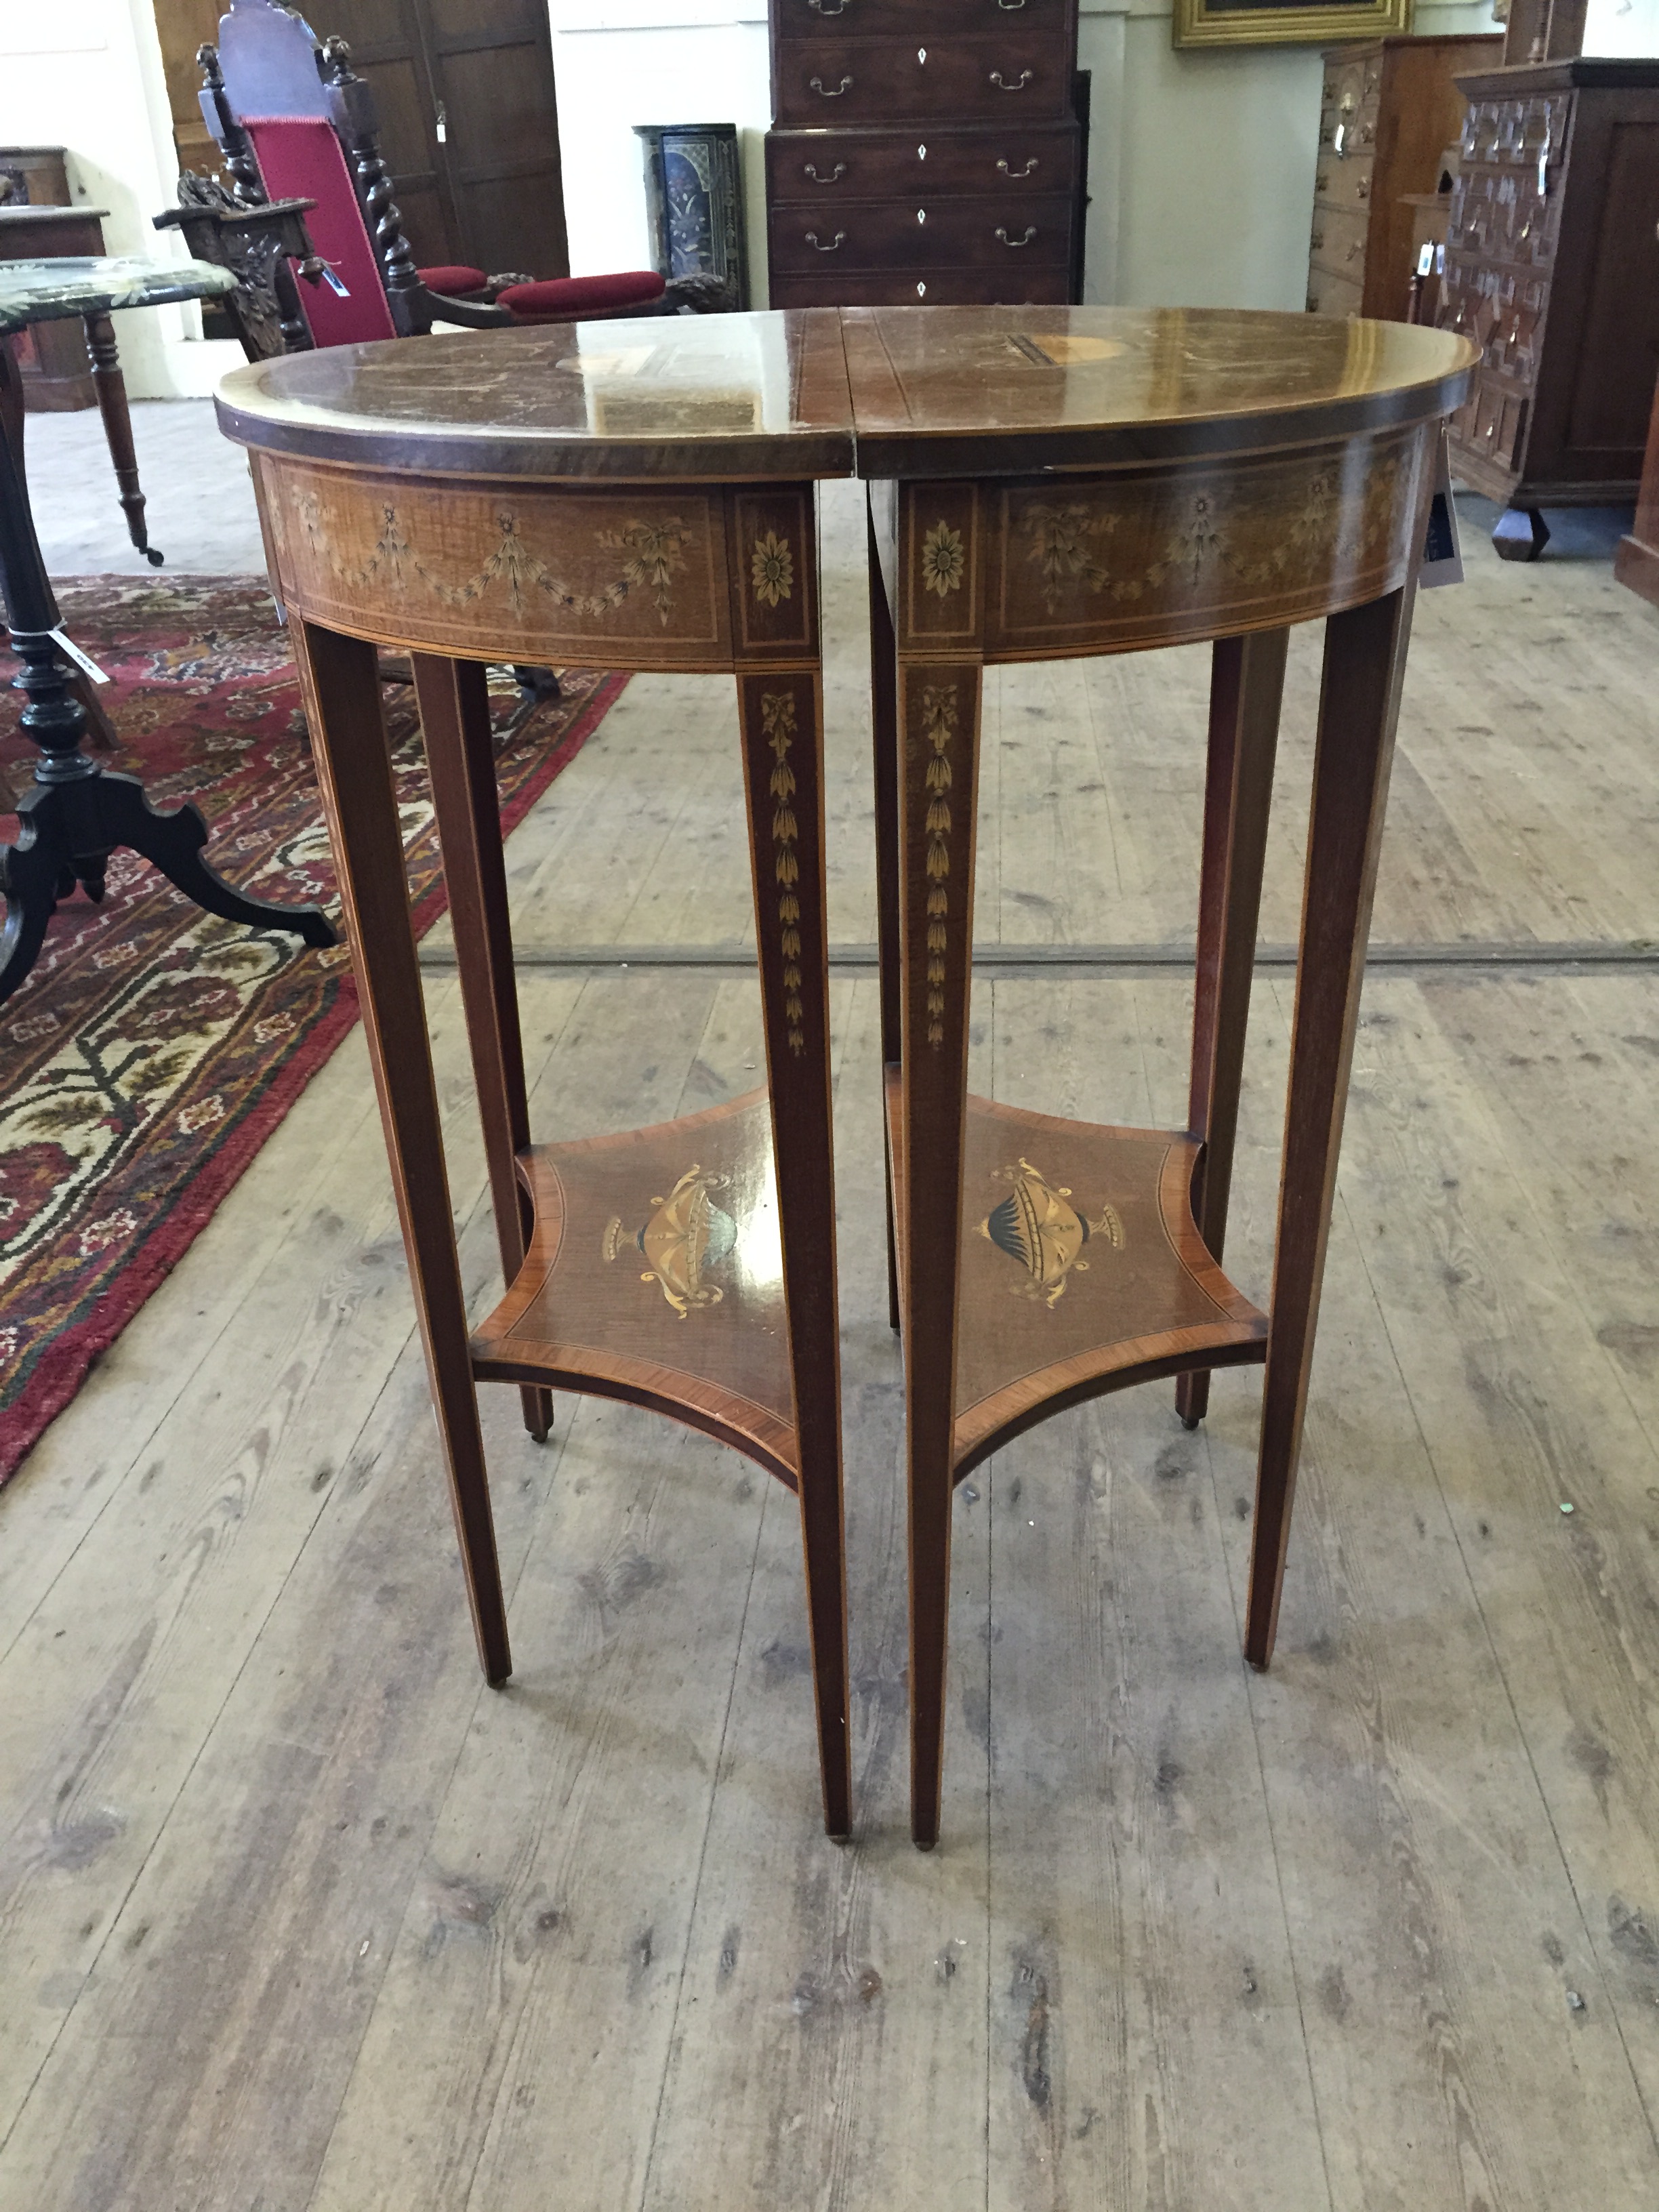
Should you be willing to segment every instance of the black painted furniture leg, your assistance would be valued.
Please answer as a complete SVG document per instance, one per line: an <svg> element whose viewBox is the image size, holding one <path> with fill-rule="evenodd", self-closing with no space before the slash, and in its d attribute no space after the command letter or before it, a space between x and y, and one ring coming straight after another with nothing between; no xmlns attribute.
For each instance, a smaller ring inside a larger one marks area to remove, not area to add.
<svg viewBox="0 0 1659 2212"><path fill-rule="evenodd" d="M164 556L149 544L145 515L146 503L140 484L129 405L112 319L106 313L90 313L82 318L93 381L131 541L153 567L162 565Z"/></svg>
<svg viewBox="0 0 1659 2212"><path fill-rule="evenodd" d="M319 908L290 908L247 898L222 880L199 857L209 832L193 805L165 814L152 811L137 779L106 773L82 750L89 719L52 635L59 616L43 565L22 477L14 458L10 386L16 371L8 354L0 362L0 589L9 614L10 645L22 664L14 686L26 696L21 730L41 750L34 783L18 805L21 832L16 847L0 848L0 883L7 909L0 936L0 1004L17 989L33 966L58 898L80 881L95 902L102 897L108 854L118 845L137 851L200 906L232 921L297 933L307 944L326 947L338 939Z"/></svg>

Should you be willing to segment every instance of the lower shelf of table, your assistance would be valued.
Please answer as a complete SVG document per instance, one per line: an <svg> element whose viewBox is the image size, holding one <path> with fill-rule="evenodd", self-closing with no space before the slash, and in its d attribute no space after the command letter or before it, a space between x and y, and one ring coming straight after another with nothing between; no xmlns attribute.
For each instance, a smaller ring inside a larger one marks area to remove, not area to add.
<svg viewBox="0 0 1659 2212"><path fill-rule="evenodd" d="M1191 1176L1201 1146L1187 1133L1106 1127L1024 1111L970 1096L967 1102L953 1456L957 1480L1002 1444L1061 1407L1139 1382L1193 1370L1262 1361L1268 1321L1229 1280L1201 1241L1190 1209ZM902 1292L911 1267L927 1267L930 1255L905 1249L906 1185L901 1071L890 1065L884 1076Z"/></svg>
<svg viewBox="0 0 1659 2212"><path fill-rule="evenodd" d="M526 1262L504 1298L472 1336L473 1369L479 1378L536 1383L615 1397L666 1413L745 1452L794 1489L799 1469L768 1096L762 1091L678 1121L611 1136L531 1148L520 1156L520 1173L535 1208L535 1229Z"/></svg>

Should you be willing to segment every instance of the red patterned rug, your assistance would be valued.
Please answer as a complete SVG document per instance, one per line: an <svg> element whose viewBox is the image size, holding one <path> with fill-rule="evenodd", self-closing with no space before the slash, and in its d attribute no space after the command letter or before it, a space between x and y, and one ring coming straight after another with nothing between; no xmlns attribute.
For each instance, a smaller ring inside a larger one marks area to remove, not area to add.
<svg viewBox="0 0 1659 2212"><path fill-rule="evenodd" d="M258 1150L356 1018L356 994L345 950L318 953L288 934L255 933L200 913L135 854L115 854L101 908L78 893L58 910L35 970L0 1013L0 1483L4 1481L106 1348L185 1251ZM267 592L259 580L98 578L57 586L65 628L112 678L100 695L123 743L111 765L139 775L157 806L194 799L211 826L205 857L240 888L285 903L321 902L337 915L334 878L291 660ZM565 671L562 699L544 704L498 750L503 819L514 826L597 727L627 680L620 674ZM446 900L411 689L385 690L418 932L441 914ZM34 753L1 708L0 779L21 788ZM0 814L0 838L15 835L15 819Z"/></svg>

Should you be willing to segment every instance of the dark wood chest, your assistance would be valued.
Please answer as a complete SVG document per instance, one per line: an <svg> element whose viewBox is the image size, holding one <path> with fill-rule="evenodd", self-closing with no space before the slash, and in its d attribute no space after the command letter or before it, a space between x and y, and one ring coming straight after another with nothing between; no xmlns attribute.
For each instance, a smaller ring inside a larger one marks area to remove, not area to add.
<svg viewBox="0 0 1659 2212"><path fill-rule="evenodd" d="M771 0L774 125L766 143L771 305L775 306L1064 302L1074 297L1083 201L1083 136L1074 104L1077 0Z"/></svg>
<svg viewBox="0 0 1659 2212"><path fill-rule="evenodd" d="M1410 295L1413 212L1405 196L1436 192L1444 149L1460 137L1467 107L1456 73L1498 60L1502 36L1436 38L1399 35L1326 52L1307 299L1310 312L1404 320Z"/></svg>
<svg viewBox="0 0 1659 2212"><path fill-rule="evenodd" d="M1517 507L1623 501L1636 493L1659 357L1659 61L1583 58L1512 67L1459 80L1469 103L1448 236L1438 324L1474 337L1484 353L1469 398L1450 427L1452 471L1476 491Z"/></svg>

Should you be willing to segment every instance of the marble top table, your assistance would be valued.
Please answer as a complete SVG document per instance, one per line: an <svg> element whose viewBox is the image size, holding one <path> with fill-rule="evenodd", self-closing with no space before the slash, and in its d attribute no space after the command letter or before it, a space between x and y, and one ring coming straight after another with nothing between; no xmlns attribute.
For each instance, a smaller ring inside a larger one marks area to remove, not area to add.
<svg viewBox="0 0 1659 2212"><path fill-rule="evenodd" d="M35 323L82 319L93 380L131 543L155 566L161 566L164 556L149 544L127 399L111 316L123 309L222 295L237 289L233 272L203 262L138 256L64 258L0 261L0 351L7 351L7 340ZM21 483L22 470L21 393L14 363L0 370L0 426L10 440Z"/></svg>
<svg viewBox="0 0 1659 2212"><path fill-rule="evenodd" d="M236 279L231 271L203 262L134 256L0 261L0 335L13 333L41 320L105 315L121 310L222 295L235 289Z"/></svg>

